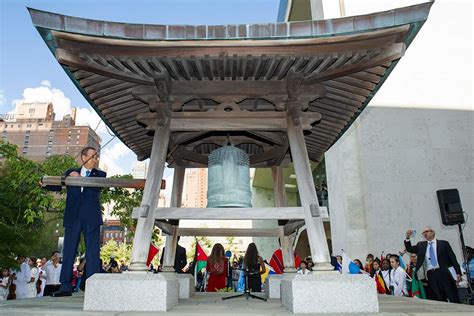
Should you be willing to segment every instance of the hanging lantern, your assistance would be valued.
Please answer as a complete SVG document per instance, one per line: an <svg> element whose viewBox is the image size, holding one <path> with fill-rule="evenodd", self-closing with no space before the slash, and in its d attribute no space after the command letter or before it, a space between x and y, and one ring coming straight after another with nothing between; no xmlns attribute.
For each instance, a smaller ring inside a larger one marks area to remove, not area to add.
<svg viewBox="0 0 474 316"><path fill-rule="evenodd" d="M209 156L208 169L208 189L207 198L208 202L207 207L211 208L228 207L252 207L251 200L249 158L246 152L238 148L231 146L225 146L211 152Z"/></svg>

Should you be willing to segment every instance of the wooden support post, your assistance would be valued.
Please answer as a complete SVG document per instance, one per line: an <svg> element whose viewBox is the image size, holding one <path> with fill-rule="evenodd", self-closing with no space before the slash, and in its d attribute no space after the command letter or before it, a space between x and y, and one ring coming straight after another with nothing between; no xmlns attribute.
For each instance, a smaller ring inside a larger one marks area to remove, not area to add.
<svg viewBox="0 0 474 316"><path fill-rule="evenodd" d="M172 234L166 236L166 244L165 246L166 250L164 254L164 262L162 263L163 267L163 272L175 272L174 267L174 262L178 240L178 226L174 225L173 228ZM174 174L172 192L170 204L171 207L181 207L184 179L185 173L185 168L181 167L176 167L174 170Z"/></svg>
<svg viewBox="0 0 474 316"><path fill-rule="evenodd" d="M297 271L294 267L294 258L292 246L294 237L292 236L285 236L284 231L284 226L279 226L279 234L280 242L282 250L282 254L285 273L294 273ZM273 189L274 190L275 206L278 207L287 207L287 200L285 186L284 187L283 169L280 165L276 167L272 167Z"/></svg>
<svg viewBox="0 0 474 316"><path fill-rule="evenodd" d="M314 270L333 270L330 260L330 256L322 220L319 210L319 204L316 193L308 156L302 127L299 118L298 113L295 109L291 109L287 118L289 143L293 161L300 198L304 211L304 216L309 243L313 261L315 264Z"/></svg>
<svg viewBox="0 0 474 316"><path fill-rule="evenodd" d="M135 233L131 255L131 264L129 268L130 271L145 272L147 271L146 261L148 254L152 233L155 222L154 214L153 210L157 207L159 196L162 176L164 171L166 155L170 136L170 120L168 117L163 124L156 126L153 142L149 168L145 185L141 206L142 214L138 220Z"/></svg>

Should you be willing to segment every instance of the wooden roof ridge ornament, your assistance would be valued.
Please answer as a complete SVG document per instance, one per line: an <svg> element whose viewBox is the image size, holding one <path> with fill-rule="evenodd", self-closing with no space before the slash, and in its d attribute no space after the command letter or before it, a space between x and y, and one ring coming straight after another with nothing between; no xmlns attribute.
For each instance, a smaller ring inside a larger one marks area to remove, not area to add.
<svg viewBox="0 0 474 316"><path fill-rule="evenodd" d="M315 269L330 270L330 259L311 172L309 160L319 161L324 154L344 133L364 109L398 63L426 20L433 1L412 6L364 15L317 21L216 26L208 25L194 26L135 24L92 20L29 9L33 23L46 44L78 89L113 132L141 159L151 158L141 206L133 211L137 223L131 258L131 271L146 271L145 263L153 226L158 225L175 240L179 230L175 222L154 222L157 218L166 220L181 212L156 208L165 162L184 174L184 168L207 167L208 154L223 145L229 133L237 148L246 152L251 167L273 167L281 174L281 167L290 163L290 150L302 206L297 211L286 208L283 202L273 209L251 209L246 213L261 219L269 213L277 219L305 219ZM187 217L218 218L219 209L204 209L200 212L189 212ZM278 232L288 235L298 225L290 223ZM287 249L291 240L284 239L282 245ZM291 260L284 259L286 267L291 265ZM269 235L275 235L275 231L265 231Z"/></svg>

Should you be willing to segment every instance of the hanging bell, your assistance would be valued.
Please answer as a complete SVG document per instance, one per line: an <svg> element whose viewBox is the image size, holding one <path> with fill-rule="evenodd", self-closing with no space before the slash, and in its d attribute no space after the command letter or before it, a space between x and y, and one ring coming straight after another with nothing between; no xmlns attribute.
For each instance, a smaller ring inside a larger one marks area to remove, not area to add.
<svg viewBox="0 0 474 316"><path fill-rule="evenodd" d="M233 146L225 146L211 152L209 156L208 165L208 190L207 194L208 208L231 207L252 207L251 200L250 180L249 157L246 152Z"/></svg>

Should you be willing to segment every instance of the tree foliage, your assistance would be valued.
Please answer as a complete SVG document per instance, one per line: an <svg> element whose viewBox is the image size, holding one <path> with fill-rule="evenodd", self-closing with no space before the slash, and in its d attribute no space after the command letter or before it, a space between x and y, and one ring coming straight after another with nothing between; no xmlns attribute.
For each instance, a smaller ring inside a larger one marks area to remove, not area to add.
<svg viewBox="0 0 474 316"><path fill-rule="evenodd" d="M111 215L118 217L122 225L127 229L128 239L132 239L135 231L136 220L132 220L132 212L134 207L139 207L143 196L143 189L112 188L107 188L102 191L101 198L101 204L109 203L112 208ZM159 229L155 229L152 236L152 240L155 245L160 246L164 243L163 242ZM116 175L111 178L131 179L132 175Z"/></svg>
<svg viewBox="0 0 474 316"><path fill-rule="evenodd" d="M31 247L38 244L42 230L49 222L62 218L65 200L64 194L52 194L40 188L39 183L42 175L60 175L67 169L78 165L71 156L53 156L42 162L35 162L18 155L16 146L0 140L0 259L0 266L17 266L14 257L21 254L29 256ZM56 216L44 216L48 212Z"/></svg>

